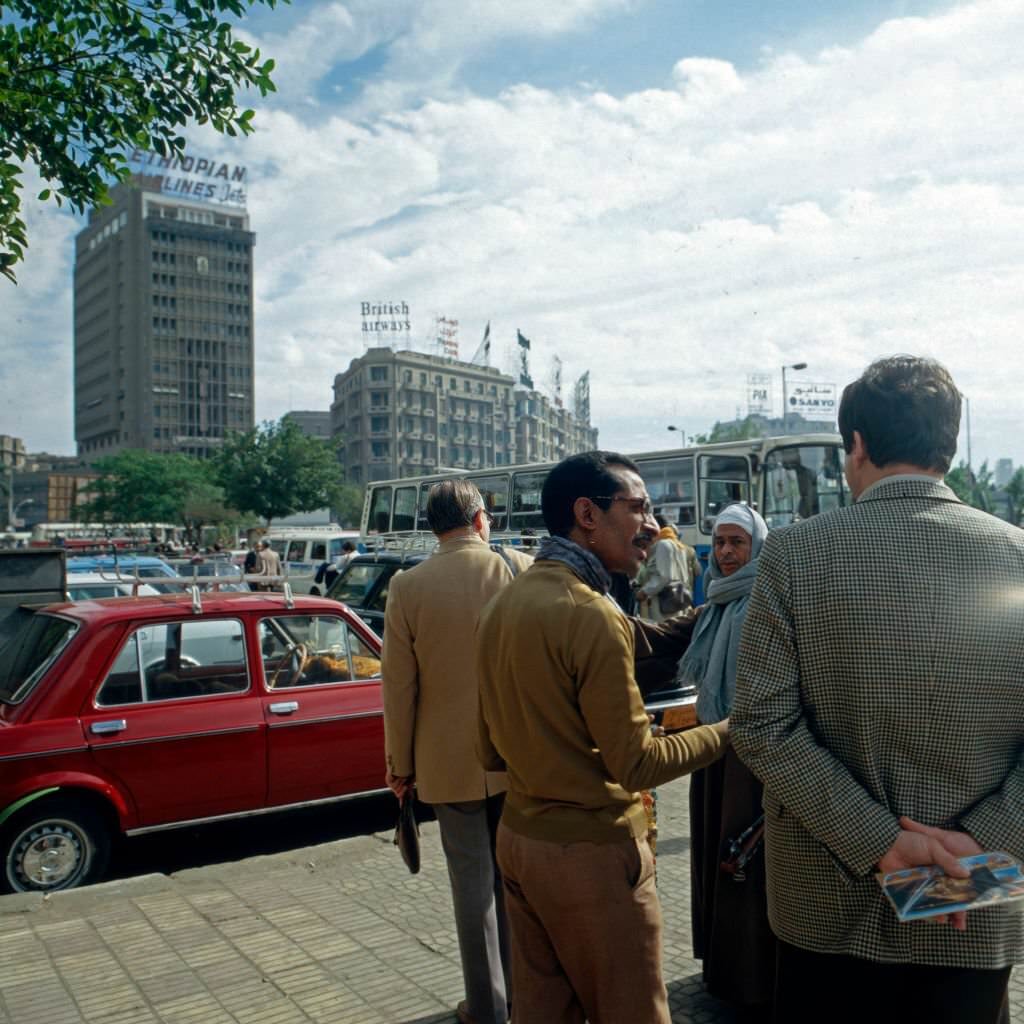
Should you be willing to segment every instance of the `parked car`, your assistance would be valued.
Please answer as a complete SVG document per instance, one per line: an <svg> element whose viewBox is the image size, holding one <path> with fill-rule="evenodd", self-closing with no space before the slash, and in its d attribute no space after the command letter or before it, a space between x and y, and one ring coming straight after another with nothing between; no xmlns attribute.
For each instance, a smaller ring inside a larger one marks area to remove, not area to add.
<svg viewBox="0 0 1024 1024"><path fill-rule="evenodd" d="M250 591L250 586L243 578L243 569L226 558L209 558L198 562L190 560L176 560L172 564L180 577L190 579L203 590L211 589L215 586L219 591Z"/></svg>
<svg viewBox="0 0 1024 1024"><path fill-rule="evenodd" d="M159 591L151 585L144 583L136 584L118 579L107 573L75 572L67 576L67 598L72 601L79 601L115 597L148 596L156 595Z"/></svg>
<svg viewBox="0 0 1024 1024"><path fill-rule="evenodd" d="M112 578L129 579L135 577L144 579L162 593L180 593L180 586L160 584L160 578L177 578L176 570L162 559L155 556L123 556L101 555L99 556L78 556L68 557L66 561L66 570L69 577L80 572L102 573Z"/></svg>
<svg viewBox="0 0 1024 1024"><path fill-rule="evenodd" d="M379 636L383 636L385 607L390 581L396 573L412 567L428 557L426 552L405 553L391 552L356 554L347 564L327 592L327 597L344 603L370 626Z"/></svg>
<svg viewBox="0 0 1024 1024"><path fill-rule="evenodd" d="M380 791L384 766L379 644L372 632L348 609L324 598L300 597L288 601L282 593L207 593L196 608L190 596L155 596L54 604L12 617L14 632L0 650L0 886L9 891L52 891L74 887L102 877L112 843L119 837Z"/></svg>

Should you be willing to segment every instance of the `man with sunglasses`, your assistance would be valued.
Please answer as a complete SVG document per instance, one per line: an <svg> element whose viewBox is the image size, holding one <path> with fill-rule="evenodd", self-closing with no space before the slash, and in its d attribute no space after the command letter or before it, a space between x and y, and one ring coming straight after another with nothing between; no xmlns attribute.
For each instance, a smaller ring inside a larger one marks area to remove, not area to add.
<svg viewBox="0 0 1024 1024"><path fill-rule="evenodd" d="M516 1024L604 1021L667 1024L670 1018L661 968L661 915L640 792L710 764L724 751L728 725L702 726L683 734L653 737L634 676L634 634L632 624L608 596L612 572L635 576L658 529L645 487L634 462L616 453L596 451L565 458L548 476L542 491L542 512L550 535L541 545L534 565L505 588L482 612L477 635L477 661L480 684L480 757L487 770L508 769L509 788L498 833L498 852L512 937L512 971Z"/></svg>
<svg viewBox="0 0 1024 1024"><path fill-rule="evenodd" d="M479 689L474 662L474 635L480 609L532 560L514 549L499 553L488 545L492 518L477 487L462 478L434 484L429 493L425 515L439 543L431 557L392 578L386 605L382 665L382 681L387 767L386 782L399 798L410 797L413 784L420 799L434 806L448 865L467 998L456 1009L462 1024L505 1024L508 1018L507 947L502 888L492 852L506 785L505 774L485 772L475 754Z"/></svg>

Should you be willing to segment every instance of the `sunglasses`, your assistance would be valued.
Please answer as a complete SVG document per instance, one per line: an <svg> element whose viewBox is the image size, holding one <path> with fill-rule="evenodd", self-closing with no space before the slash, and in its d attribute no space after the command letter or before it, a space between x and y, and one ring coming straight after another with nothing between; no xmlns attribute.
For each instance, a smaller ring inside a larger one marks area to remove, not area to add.
<svg viewBox="0 0 1024 1024"><path fill-rule="evenodd" d="M636 498L620 495L613 496L594 496L589 499L600 505L601 502L611 503L616 501L620 501L629 503L630 511L647 516L653 515L653 507L649 498ZM607 505L603 508L607 512Z"/></svg>

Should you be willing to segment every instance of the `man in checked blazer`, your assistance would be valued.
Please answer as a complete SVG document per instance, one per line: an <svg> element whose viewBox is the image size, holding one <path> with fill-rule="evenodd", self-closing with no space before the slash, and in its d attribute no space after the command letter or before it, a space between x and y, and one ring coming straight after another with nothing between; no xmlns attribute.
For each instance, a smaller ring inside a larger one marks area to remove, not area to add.
<svg viewBox="0 0 1024 1024"><path fill-rule="evenodd" d="M875 362L843 394L838 417L854 504L771 533L763 548L741 645L731 726L736 752L764 783L769 916L779 940L777 1022L914 1021L987 1023L999 1019L1011 966L1024 954L1024 913L997 907L952 916L945 922L898 923L873 874L930 862L965 876L954 858L986 850L1003 850L1024 859L1024 531L962 504L942 480L957 446L961 398L946 369L928 360L902 356Z"/></svg>
<svg viewBox="0 0 1024 1024"><path fill-rule="evenodd" d="M382 659L382 687L388 784L400 798L414 782L420 799L434 806L449 871L466 993L456 1012L461 1024L505 1024L508 1018L506 927L501 877L494 860L495 835L507 787L506 773L485 772L475 754L479 695L475 657L475 631L481 608L532 560L514 549L500 554L488 546L490 518L478 488L464 479L452 479L433 485L428 495L426 515L440 545L429 558L391 580L387 601Z"/></svg>

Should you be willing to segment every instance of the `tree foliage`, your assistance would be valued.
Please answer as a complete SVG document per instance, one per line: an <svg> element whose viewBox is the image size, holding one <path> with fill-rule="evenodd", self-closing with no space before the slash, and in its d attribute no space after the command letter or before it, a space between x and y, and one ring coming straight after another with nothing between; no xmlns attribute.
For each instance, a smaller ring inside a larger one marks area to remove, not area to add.
<svg viewBox="0 0 1024 1024"><path fill-rule="evenodd" d="M993 475L985 461L976 473L969 467L965 461L961 462L945 476L945 482L963 502L981 510L992 513L994 504L994 490Z"/></svg>
<svg viewBox="0 0 1024 1024"><path fill-rule="evenodd" d="M217 461L217 475L229 504L240 511L258 515L269 526L273 519L338 504L342 495L341 472L333 442L307 436L293 420L285 416L279 423L266 423L245 433L233 435L226 440Z"/></svg>
<svg viewBox="0 0 1024 1024"><path fill-rule="evenodd" d="M1019 526L1024 525L1024 467L1018 467L1006 485L1004 491L1007 501L1009 521L1014 525Z"/></svg>
<svg viewBox="0 0 1024 1024"><path fill-rule="evenodd" d="M341 485L332 507L336 513L338 523L345 528L360 528L364 499L364 493L362 488L352 484L345 483Z"/></svg>
<svg viewBox="0 0 1024 1024"><path fill-rule="evenodd" d="M129 177L128 156L136 147L169 156L184 154L185 140L180 131L188 122L207 123L230 136L252 132L253 110L238 108L236 90L255 86L263 96L274 89L270 76L275 62L261 59L260 51L233 37L231 25L222 16L240 17L257 2L274 8L278 0L0 0L0 273L15 281L14 265L23 258L28 236L21 213L23 164L32 161L49 184L38 198L65 201L78 212L107 201L107 184Z"/></svg>
<svg viewBox="0 0 1024 1024"><path fill-rule="evenodd" d="M97 460L95 467L100 475L90 487L88 500L78 507L77 512L81 520L126 523L164 522L183 525L193 533L204 524L221 521L227 514L223 507L223 493L215 483L211 464L185 455L156 453L140 450L128 450Z"/></svg>

